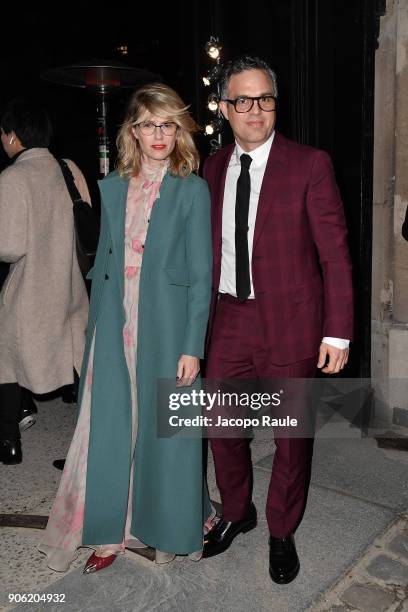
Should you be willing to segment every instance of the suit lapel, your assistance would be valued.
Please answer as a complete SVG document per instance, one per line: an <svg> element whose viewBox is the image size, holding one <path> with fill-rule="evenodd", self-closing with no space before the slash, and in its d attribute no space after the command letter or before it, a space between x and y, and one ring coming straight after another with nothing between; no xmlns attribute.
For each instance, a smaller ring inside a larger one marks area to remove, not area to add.
<svg viewBox="0 0 408 612"><path fill-rule="evenodd" d="M262 183L258 204L254 233L253 250L254 250L274 201L275 196L280 190L280 184L281 178L284 174L284 166L286 163L287 155L285 139L280 134L276 133L274 137L267 163Z"/></svg>
<svg viewBox="0 0 408 612"><path fill-rule="evenodd" d="M112 250L117 269L117 274L122 297L124 294L124 239L127 193L129 184L129 180L121 177L117 174L99 182L102 198L102 205L105 209L112 240Z"/></svg>
<svg viewBox="0 0 408 612"><path fill-rule="evenodd" d="M222 215L225 184L227 171L230 159L234 149L234 144L226 146L222 152L224 156L220 157L214 177L214 183L212 201L212 224L213 236L212 234L213 244L214 270L214 286L217 287L219 282L220 274L222 239Z"/></svg>

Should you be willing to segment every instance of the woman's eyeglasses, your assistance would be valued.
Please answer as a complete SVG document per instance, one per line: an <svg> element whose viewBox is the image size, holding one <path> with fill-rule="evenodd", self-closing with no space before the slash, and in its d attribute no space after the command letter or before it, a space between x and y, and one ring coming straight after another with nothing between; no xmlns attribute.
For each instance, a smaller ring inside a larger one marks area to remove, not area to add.
<svg viewBox="0 0 408 612"><path fill-rule="evenodd" d="M155 132L156 128L160 128L163 134L167 136L171 136L175 134L177 130L178 126L175 122L164 122L160 124L156 124L150 121L146 121L144 122L137 123L133 125L139 128L140 132L144 135L150 136Z"/></svg>

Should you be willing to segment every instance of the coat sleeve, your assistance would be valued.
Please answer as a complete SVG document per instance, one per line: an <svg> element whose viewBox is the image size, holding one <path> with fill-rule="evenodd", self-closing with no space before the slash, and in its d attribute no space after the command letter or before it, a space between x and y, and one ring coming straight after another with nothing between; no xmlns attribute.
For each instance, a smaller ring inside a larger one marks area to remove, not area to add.
<svg viewBox="0 0 408 612"><path fill-rule="evenodd" d="M324 292L323 336L352 339L353 335L353 297L351 265L347 241L347 232L343 206L335 178L330 158L324 151L317 151L313 163L310 183L307 195L307 208L309 221L323 274Z"/></svg>
<svg viewBox="0 0 408 612"><path fill-rule="evenodd" d="M211 288L212 256L210 214L210 198L208 188L205 182L200 180L197 185L187 222L186 231L186 255L188 267L190 284L188 292L187 317L187 323L183 343L182 354L204 358L204 344L209 311Z"/></svg>
<svg viewBox="0 0 408 612"><path fill-rule="evenodd" d="M12 263L17 261L26 254L28 217L27 196L25 187L14 168L8 168L0 176L0 260Z"/></svg>

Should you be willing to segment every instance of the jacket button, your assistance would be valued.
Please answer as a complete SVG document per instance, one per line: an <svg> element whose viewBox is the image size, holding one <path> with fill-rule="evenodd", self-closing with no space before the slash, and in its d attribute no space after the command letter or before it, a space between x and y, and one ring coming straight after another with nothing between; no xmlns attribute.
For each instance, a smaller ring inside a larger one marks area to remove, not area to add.
<svg viewBox="0 0 408 612"><path fill-rule="evenodd" d="M105 279L108 280L109 279L109 275L107 274L105 274Z"/></svg>
<svg viewBox="0 0 408 612"><path fill-rule="evenodd" d="M109 254L112 254L112 250L111 247L109 250Z"/></svg>

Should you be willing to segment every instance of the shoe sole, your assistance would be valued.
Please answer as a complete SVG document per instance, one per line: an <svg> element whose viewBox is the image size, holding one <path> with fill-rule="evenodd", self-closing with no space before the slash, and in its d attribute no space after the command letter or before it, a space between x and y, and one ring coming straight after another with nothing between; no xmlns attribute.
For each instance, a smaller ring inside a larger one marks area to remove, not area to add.
<svg viewBox="0 0 408 612"><path fill-rule="evenodd" d="M19 422L19 428L20 432L22 432L26 430L36 423L36 418L32 416L28 416L24 418Z"/></svg>
<svg viewBox="0 0 408 612"><path fill-rule="evenodd" d="M14 460L6 460L0 459L0 463L3 463L5 465L14 465L22 463L22 459Z"/></svg>
<svg viewBox="0 0 408 612"><path fill-rule="evenodd" d="M245 527L244 526L240 532L241 533L246 533L253 529L257 526L257 520L255 520L255 522Z"/></svg>
<svg viewBox="0 0 408 612"><path fill-rule="evenodd" d="M210 558L217 555L221 554L227 550L228 550L231 545L237 536L241 533L245 534L253 529L257 526L257 520L255 520L255 521L242 528L234 537L224 549L220 551L212 553L213 554L205 554L205 550L204 548L203 554L203 558Z"/></svg>

